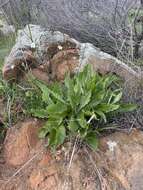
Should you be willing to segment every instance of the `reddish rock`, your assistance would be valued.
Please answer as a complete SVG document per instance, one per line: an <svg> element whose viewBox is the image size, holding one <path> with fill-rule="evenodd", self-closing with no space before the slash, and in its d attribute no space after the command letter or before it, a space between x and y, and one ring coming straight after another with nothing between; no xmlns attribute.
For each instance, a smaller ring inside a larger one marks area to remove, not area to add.
<svg viewBox="0 0 143 190"><path fill-rule="evenodd" d="M4 145L4 152L5 160L8 165L14 166L18 166L23 164L29 159L31 150L36 147L37 143L39 142L38 135L39 122L32 120L34 121L30 121L22 123L20 127L19 123L20 128L12 128L8 130Z"/></svg>
<svg viewBox="0 0 143 190"><path fill-rule="evenodd" d="M56 154L52 154L48 151L44 150L41 145L38 149L36 147L37 137L33 136L35 129L34 127L38 126L37 122L34 121L30 122L26 122L25 127L18 129L14 130L10 129L5 144L7 143L8 150L5 150L5 160L6 162L1 170L0 180L1 188L8 179L9 182L2 190L11 190L12 187L15 190L27 189L28 190L55 190L59 189L78 190L82 189L87 190L103 189L108 190L116 189L117 190L143 190L143 173L142 169L143 151L143 132L134 130L129 134L118 132L109 135L100 139L100 145L97 151L94 152L85 147L82 149L75 149L74 155L72 155L73 148L66 143L57 153L60 151L60 159L56 160ZM22 169L20 160L28 158L28 154L30 155L33 150L38 157L36 157L24 168ZM16 173L15 170L11 173L12 169L11 165L16 166L21 165L17 168L18 174L12 178L11 177ZM22 137L22 135L28 137L29 143ZM29 144L29 151L26 147L26 152L23 146L28 147ZM12 136L8 136L10 132Z"/></svg>
<svg viewBox="0 0 143 190"><path fill-rule="evenodd" d="M41 167L45 167L48 166L49 162L52 160L52 156L50 152L51 151L47 151L43 156L43 157L39 163L40 168Z"/></svg>
<svg viewBox="0 0 143 190"><path fill-rule="evenodd" d="M49 83L49 77L47 72L45 72L38 68L33 69L31 70L31 74L37 79L42 81L46 83Z"/></svg>
<svg viewBox="0 0 143 190"><path fill-rule="evenodd" d="M14 49L7 58L6 60L2 71L4 79L7 80L17 80L22 77L22 76L27 68L31 68L34 67L38 65L38 62L32 51L32 50L28 49Z"/></svg>
<svg viewBox="0 0 143 190"><path fill-rule="evenodd" d="M113 177L112 186L114 182L114 180L120 184L121 184L122 188L126 190L142 190L143 188L143 180L142 182L143 174L142 170L140 167L143 157L143 132L135 130L132 133L128 134L120 133L116 133L108 136L102 139L101 138L100 155L102 158L102 162L100 162L99 167L106 168L106 169L109 173L109 175ZM112 150L111 147L112 145L115 145ZM102 156L103 153L103 158Z"/></svg>
<svg viewBox="0 0 143 190"><path fill-rule="evenodd" d="M139 74L133 70L133 69L129 67L124 63L117 59L105 53L97 51L98 52L94 55L89 56L87 60L86 59L87 63L92 65L95 72L98 72L104 75L105 74L110 73L115 74L125 81L125 82L129 81L129 83L134 83L130 85L134 86L132 85L137 81L135 80L139 81L141 80L140 76L141 76L139 72Z"/></svg>
<svg viewBox="0 0 143 190"><path fill-rule="evenodd" d="M57 170L54 165L53 165L46 168L47 167L37 169L32 172L29 179L29 183L32 190L40 190L44 189L49 190L57 190L57 179L58 181L57 174Z"/></svg>
<svg viewBox="0 0 143 190"><path fill-rule="evenodd" d="M52 78L55 79L59 80L57 81L62 81L64 78L66 73L68 73L68 72L72 74L75 72L75 68L78 67L79 63L79 57L78 50L76 49L73 49L69 50L59 51L56 55L55 54L51 61Z"/></svg>
<svg viewBox="0 0 143 190"><path fill-rule="evenodd" d="M63 42L59 42L57 41L56 43L52 43L48 44L48 46L47 50L48 56L50 59L54 57L53 56L57 54L58 52L62 50L62 51L69 50L75 50L76 48L76 43L72 42L72 41L69 37Z"/></svg>

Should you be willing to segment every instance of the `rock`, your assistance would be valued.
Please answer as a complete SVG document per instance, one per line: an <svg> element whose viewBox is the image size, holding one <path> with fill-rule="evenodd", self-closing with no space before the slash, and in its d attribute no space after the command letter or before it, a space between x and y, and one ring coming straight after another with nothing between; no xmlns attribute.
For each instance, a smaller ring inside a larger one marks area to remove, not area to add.
<svg viewBox="0 0 143 190"><path fill-rule="evenodd" d="M52 159L52 156L50 151L46 151L46 152L43 156L39 163L38 162L39 167L47 167Z"/></svg>
<svg viewBox="0 0 143 190"><path fill-rule="evenodd" d="M33 56L32 53L32 51L27 49L18 49L17 51L13 52L12 51L10 55L7 59L7 64L4 65L3 70L3 74L4 78L8 80L13 78L16 79L19 77L23 70L23 73L26 66L27 67L28 67L33 64L33 66L36 61Z"/></svg>
<svg viewBox="0 0 143 190"><path fill-rule="evenodd" d="M54 43L54 41L49 42L49 39L42 39L41 40L41 45L42 43L44 47L44 40L45 40L46 46L48 47L45 47L47 50L48 56L49 58L53 58L54 54L55 55L60 51L64 51L68 50L69 51L76 50L76 44L72 38L71 40L69 36L65 36L65 40L61 39L59 42L58 39ZM75 52L70 52L73 53L77 53ZM43 51L45 51L44 48Z"/></svg>
<svg viewBox="0 0 143 190"><path fill-rule="evenodd" d="M24 73L24 72L26 69L36 67L38 65L38 61L37 60L34 56L32 51L29 47L25 47L25 48L16 49L15 52L13 49L12 51L6 60L6 63L3 68L2 73L3 71L3 76L5 80L18 80Z"/></svg>
<svg viewBox="0 0 143 190"><path fill-rule="evenodd" d="M61 34L63 33L57 32L45 31L44 29L39 26L35 25L29 25L23 30L18 31L18 35L15 46L13 47L11 52L10 54L5 61L5 63L3 69L3 76L5 80L8 80L17 79L22 76L21 73L24 74L25 68L26 66L26 70L28 68L33 69L33 67L39 67L40 64L44 66L45 62L49 62L49 58L51 58L61 49L57 48L60 47L61 42L63 46L63 50L73 47L75 47L75 44L72 39L66 35ZM40 72L42 75L41 71L35 70L32 72L39 78ZM44 79L47 83L47 79L49 72L48 70L43 72L47 72L47 77L45 77L46 73L44 75ZM32 49L33 45L34 44L35 44L35 48L34 50ZM29 33L31 30L31 39L29 35ZM33 51L36 50L35 52ZM24 68L23 66L24 63ZM40 78L43 80L41 77Z"/></svg>
<svg viewBox="0 0 143 190"><path fill-rule="evenodd" d="M2 180L0 179L0 184L4 185L6 180L10 179L9 183L5 186L4 186L3 190L10 190L13 186L13 189L17 190L21 189L38 190L45 189L49 190L51 189L55 190L59 189L78 190L82 189L87 190L98 190L103 189L112 190L110 189L123 190L143 190L143 180L142 182L143 174L142 170L143 150L143 132L141 131L134 130L129 134L118 132L114 133L100 139L99 147L97 151L94 152L85 147L78 149L76 149L71 161L72 148L71 143L67 143L60 148L55 154L51 153L46 149L43 151L41 145L37 150L36 145L37 140L32 140L33 136L29 135L30 145L29 152L25 154L23 150L22 146L23 142L23 136L20 143L16 145L17 149L13 145L13 149L9 149L8 155L16 155L15 161L11 163L7 162L7 158L10 159L10 157L5 156L6 163L4 161L2 166L4 169L3 171L1 167L1 176L3 176ZM28 156L26 155L29 154L28 158L30 159L35 158L26 166L21 171L21 163L19 159L16 160L18 157L25 160L24 155ZM13 166L17 166L19 173L15 177L11 179L11 176L16 173L12 170ZM9 136L6 138L10 137L9 141L8 148L16 141ZM32 125L27 123L25 129L19 131L28 130L27 126L31 126ZM34 149L34 155L38 155L38 157L31 155L31 153ZM38 125L33 121L33 127ZM15 131L11 131L11 134L16 132ZM14 136L16 139L21 137ZM31 134L33 134L33 128Z"/></svg>
<svg viewBox="0 0 143 190"><path fill-rule="evenodd" d="M34 69L32 69L30 73L31 74L37 79L43 81L48 84L49 82L49 77L47 72L40 70L42 69L36 68Z"/></svg>
<svg viewBox="0 0 143 190"><path fill-rule="evenodd" d="M141 73L138 73L132 69L124 63L112 56L108 54L101 51L89 43L81 43L71 38L67 35L57 31L54 32L47 29L47 30L37 25L28 25L22 30L20 30L17 38L16 43L11 52L8 58L6 59L4 68L3 69L3 74L5 79L11 78L11 76L16 78L19 74L20 67L24 60L24 53L30 56L28 60L28 67L32 68L31 67L31 62L36 68L40 66L38 64L42 65L46 62L49 62L50 65L49 70L46 71L48 77L52 76L52 81L54 77L59 80L63 80L65 72L69 70L73 73L80 71L86 64L92 64L95 71L101 73L101 74L112 73L116 74L124 80L131 84L131 86L135 85L133 81L140 81L142 77ZM24 51L21 58L17 58L17 54L19 54L19 49L24 49ZM34 47L35 53L30 49ZM43 73L45 79L46 74ZM68 59L67 60L66 55L68 55ZM69 53L71 55L69 59ZM41 72L40 70L35 72ZM46 77L46 81L48 81Z"/></svg>
<svg viewBox="0 0 143 190"><path fill-rule="evenodd" d="M57 188L57 182L58 178L57 174L57 170L54 165L52 165L47 168L46 167L37 169L32 172L29 179L29 182L31 189L36 190L34 189L40 190L46 188L44 189L51 190L51 189L56 190Z"/></svg>
<svg viewBox="0 0 143 190"><path fill-rule="evenodd" d="M51 68L52 74L52 78L57 80L60 81L64 80L65 76L66 73L70 72L72 75L75 71L75 67L76 69L79 64L79 55L77 49L73 49L69 50L65 50L61 51L54 55L51 61Z"/></svg>
<svg viewBox="0 0 143 190"><path fill-rule="evenodd" d="M128 82L132 83L132 81L140 80L141 76L141 73L138 73L136 72L126 64L122 62L116 58L108 54L103 52L96 48L91 44L87 43L83 44L81 44L80 53L80 68L78 69L82 69L86 64L91 64L96 72L98 72L102 74L112 73L115 74L125 81L130 81Z"/></svg>
<svg viewBox="0 0 143 190"><path fill-rule="evenodd" d="M40 125L41 124L37 121L34 120L32 121L25 122L21 124L20 123L15 127L8 130L4 144L4 154L5 160L7 164L15 167L23 164L29 159L30 153L31 150L36 147L36 146L39 142L38 135L38 129ZM16 128L19 127L21 128Z"/></svg>
<svg viewBox="0 0 143 190"><path fill-rule="evenodd" d="M109 173L112 177L120 183L125 190L137 190L135 189L141 190L143 187L143 183L141 179L143 177L143 173L141 169L140 168L141 161L143 157L143 152L142 148L143 144L143 132L134 130L131 134L116 133L102 139L100 149L101 147L101 153L105 152L104 153L104 158L106 159L103 159L104 166L102 165ZM112 142L116 143L116 146L111 150L109 145L109 141Z"/></svg>

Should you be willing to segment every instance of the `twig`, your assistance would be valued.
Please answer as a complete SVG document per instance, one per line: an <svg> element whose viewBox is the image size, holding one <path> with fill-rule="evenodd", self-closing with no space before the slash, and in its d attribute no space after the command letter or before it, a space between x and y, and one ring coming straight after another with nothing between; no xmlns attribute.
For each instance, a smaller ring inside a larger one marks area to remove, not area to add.
<svg viewBox="0 0 143 190"><path fill-rule="evenodd" d="M101 190L109 190L106 180L102 175L100 171L97 167L97 166L92 157L89 153L87 149L88 148L85 148L85 152L86 152L89 158L89 159L94 167L94 169L99 179L100 183Z"/></svg>
<svg viewBox="0 0 143 190"><path fill-rule="evenodd" d="M67 190L68 186L67 178L68 178L69 173L72 163L75 152L78 139L78 135L75 140L74 145L73 147L71 156L69 164L67 170L67 176L66 176L63 184L60 190Z"/></svg>
<svg viewBox="0 0 143 190"><path fill-rule="evenodd" d="M4 8L2 7L8 4L10 0L7 0L7 1L1 4L0 7L0 8Z"/></svg>
<svg viewBox="0 0 143 190"><path fill-rule="evenodd" d="M11 126L11 98L9 97L8 96L7 106L8 120L10 128Z"/></svg>
<svg viewBox="0 0 143 190"><path fill-rule="evenodd" d="M77 143L78 139L78 137L76 137L73 148L72 152L71 157L68 168L68 172L70 170L73 159L76 148Z"/></svg>

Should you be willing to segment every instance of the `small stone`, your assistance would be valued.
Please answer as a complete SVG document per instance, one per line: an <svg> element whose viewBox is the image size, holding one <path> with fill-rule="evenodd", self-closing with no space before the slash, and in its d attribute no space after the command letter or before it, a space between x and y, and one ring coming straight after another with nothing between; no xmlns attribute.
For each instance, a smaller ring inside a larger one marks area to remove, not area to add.
<svg viewBox="0 0 143 190"><path fill-rule="evenodd" d="M59 45L58 48L60 50L64 49L63 48L63 47Z"/></svg>
<svg viewBox="0 0 143 190"><path fill-rule="evenodd" d="M108 141L107 143L108 147L111 152L114 152L115 147L117 146L117 142L113 141Z"/></svg>
<svg viewBox="0 0 143 190"><path fill-rule="evenodd" d="M13 70L15 66L13 65L11 65L11 69Z"/></svg>

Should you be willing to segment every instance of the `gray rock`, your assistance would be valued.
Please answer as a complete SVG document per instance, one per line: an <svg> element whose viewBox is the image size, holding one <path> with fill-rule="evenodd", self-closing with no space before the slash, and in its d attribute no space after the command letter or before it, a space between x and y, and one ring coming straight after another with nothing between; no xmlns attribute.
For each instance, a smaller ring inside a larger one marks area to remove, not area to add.
<svg viewBox="0 0 143 190"><path fill-rule="evenodd" d="M28 49L29 48L34 48L35 50L35 57L39 60L41 60L47 52L47 48L50 44L57 43L62 43L66 41L69 41L75 44L75 47L79 49L79 64L75 70L75 72L79 71L87 64L92 64L95 71L97 71L103 74L111 72L116 74L126 81L131 81L131 83L136 80L140 80L141 74L139 74L131 68L124 63L112 56L108 54L101 51L90 43L81 43L76 40L69 37L69 36L58 31L52 32L51 30L45 29L38 25L27 25L24 29L19 31L15 46L13 47L11 52L5 62L5 67L6 69L6 65L14 65L13 61L16 53L14 53L20 49L24 48ZM4 74L5 70L3 70Z"/></svg>

